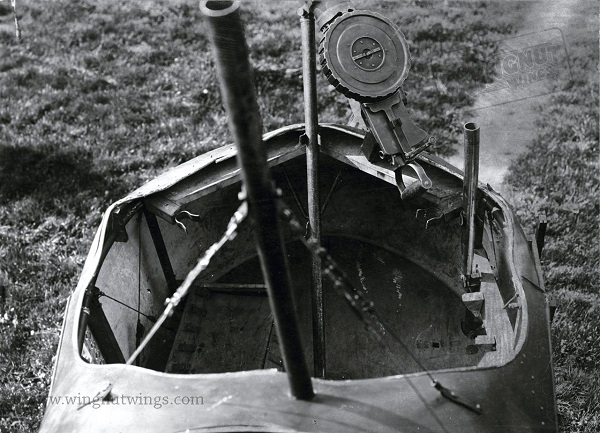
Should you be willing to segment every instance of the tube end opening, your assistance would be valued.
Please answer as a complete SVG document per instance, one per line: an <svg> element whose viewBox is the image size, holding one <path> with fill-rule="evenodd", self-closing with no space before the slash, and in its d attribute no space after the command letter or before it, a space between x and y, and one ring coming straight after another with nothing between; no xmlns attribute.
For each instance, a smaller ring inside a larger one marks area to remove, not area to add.
<svg viewBox="0 0 600 433"><path fill-rule="evenodd" d="M473 122L467 122L469 123L465 123L464 126L465 131L475 131L479 130L479 126L477 123Z"/></svg>
<svg viewBox="0 0 600 433"><path fill-rule="evenodd" d="M239 2L235 1L223 0L200 0L200 9L203 14L210 17L222 17L230 14L235 11L239 8Z"/></svg>

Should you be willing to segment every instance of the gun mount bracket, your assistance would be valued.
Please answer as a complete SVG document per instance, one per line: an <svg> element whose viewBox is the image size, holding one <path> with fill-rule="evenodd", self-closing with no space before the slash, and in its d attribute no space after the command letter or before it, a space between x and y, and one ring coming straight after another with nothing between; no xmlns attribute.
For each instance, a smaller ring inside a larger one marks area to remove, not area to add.
<svg viewBox="0 0 600 433"><path fill-rule="evenodd" d="M432 187L433 183L426 173L422 166L416 162L412 162L404 166L397 168L394 172L398 189L399 189L402 200L406 200L420 195ZM402 173L406 167L411 168L417 176L417 180L406 187L402 177Z"/></svg>
<svg viewBox="0 0 600 433"><path fill-rule="evenodd" d="M462 208L462 194L456 194L454 195L445 197L433 207L427 208L423 208L416 210L415 219L425 222L425 230L449 221L460 216Z"/></svg>
<svg viewBox="0 0 600 433"><path fill-rule="evenodd" d="M463 285L466 291L471 293L474 292L479 292L481 287L482 276L476 264L474 271L468 274L462 276L463 281Z"/></svg>
<svg viewBox="0 0 600 433"><path fill-rule="evenodd" d="M380 101L371 103L365 103L361 105L362 114L370 130L384 155L392 157L392 164L398 166L403 165L413 160L420 153L435 142L434 138L414 124L403 101L401 91L399 90L390 96Z"/></svg>

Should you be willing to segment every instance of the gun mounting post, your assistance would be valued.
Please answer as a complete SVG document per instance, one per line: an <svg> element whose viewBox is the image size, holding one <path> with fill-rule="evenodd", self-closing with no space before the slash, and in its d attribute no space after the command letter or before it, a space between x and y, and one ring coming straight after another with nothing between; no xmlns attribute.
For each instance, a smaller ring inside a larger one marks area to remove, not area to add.
<svg viewBox="0 0 600 433"><path fill-rule="evenodd" d="M315 397L302 346L298 321L291 290L291 279L282 230L277 212L276 199L277 194L267 165L266 154L262 140L262 123L252 78L248 49L239 12L239 3L228 1L203 1L199 4L209 28L209 37L215 58L224 106L229 116L229 126L236 145L238 161L247 198L249 215L258 229L254 231L256 246L278 337L292 396L300 400L309 400Z"/></svg>
<svg viewBox="0 0 600 433"><path fill-rule="evenodd" d="M465 287L468 291L479 291L481 277L478 271L473 269L473 263L476 235L477 192L478 188L479 161L480 129L476 123L471 122L464 124L464 156L463 201L463 279Z"/></svg>
<svg viewBox="0 0 600 433"><path fill-rule="evenodd" d="M319 150L316 66L315 16L312 10L313 2L308 0L306 5L298 10L301 26L304 100L305 122L305 134L302 138L306 145L308 212L310 231L310 241L318 245L321 243L321 230L319 182ZM324 378L326 374L326 355L323 284L322 277L322 259L316 252L311 252L311 293L314 371L315 376Z"/></svg>

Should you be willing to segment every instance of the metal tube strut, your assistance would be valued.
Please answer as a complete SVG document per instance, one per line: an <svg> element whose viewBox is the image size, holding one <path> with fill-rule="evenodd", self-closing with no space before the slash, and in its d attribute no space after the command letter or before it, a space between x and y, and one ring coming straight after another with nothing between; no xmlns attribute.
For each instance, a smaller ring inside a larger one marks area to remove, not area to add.
<svg viewBox="0 0 600 433"><path fill-rule="evenodd" d="M218 73L223 102L229 116L229 124L236 146L238 163L240 167L247 197L250 215L255 225L254 236L276 329L292 395L298 399L307 400L313 397L314 393L303 350L292 295L289 268L275 201L275 192L266 161L266 155L262 142L262 124L253 84L246 41L238 10L239 4L226 1L201 1L200 7L206 19Z"/></svg>
<svg viewBox="0 0 600 433"><path fill-rule="evenodd" d="M302 42L303 78L305 118L305 128L307 175L308 210L310 229L310 241L314 244L320 244L321 238L320 204L319 191L319 171L318 167L319 161L318 124L316 77L316 58L315 17L307 4L299 10L301 24ZM324 305L321 257L313 250L311 256L312 268L311 283L314 373L316 377L325 377L326 371L326 352L324 322Z"/></svg>
<svg viewBox="0 0 600 433"><path fill-rule="evenodd" d="M465 157L464 162L463 197L463 241L464 245L463 266L463 275L467 283L473 272L473 261L476 229L475 225L477 186L478 188L479 159L480 129L476 123L469 122L464 125L464 153Z"/></svg>

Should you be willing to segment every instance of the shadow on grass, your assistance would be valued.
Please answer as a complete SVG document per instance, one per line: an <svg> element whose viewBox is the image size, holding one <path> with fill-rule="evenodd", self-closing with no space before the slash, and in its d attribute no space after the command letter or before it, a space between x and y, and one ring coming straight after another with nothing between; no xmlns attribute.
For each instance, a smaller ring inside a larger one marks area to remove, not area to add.
<svg viewBox="0 0 600 433"><path fill-rule="evenodd" d="M5 145L0 145L0 204L29 197L34 198L45 209L62 208L64 204L93 198L108 195L112 197L121 192L122 188L113 180L101 174L93 164L93 158L89 152L74 150L63 150L54 146L47 146L41 149L35 149Z"/></svg>

